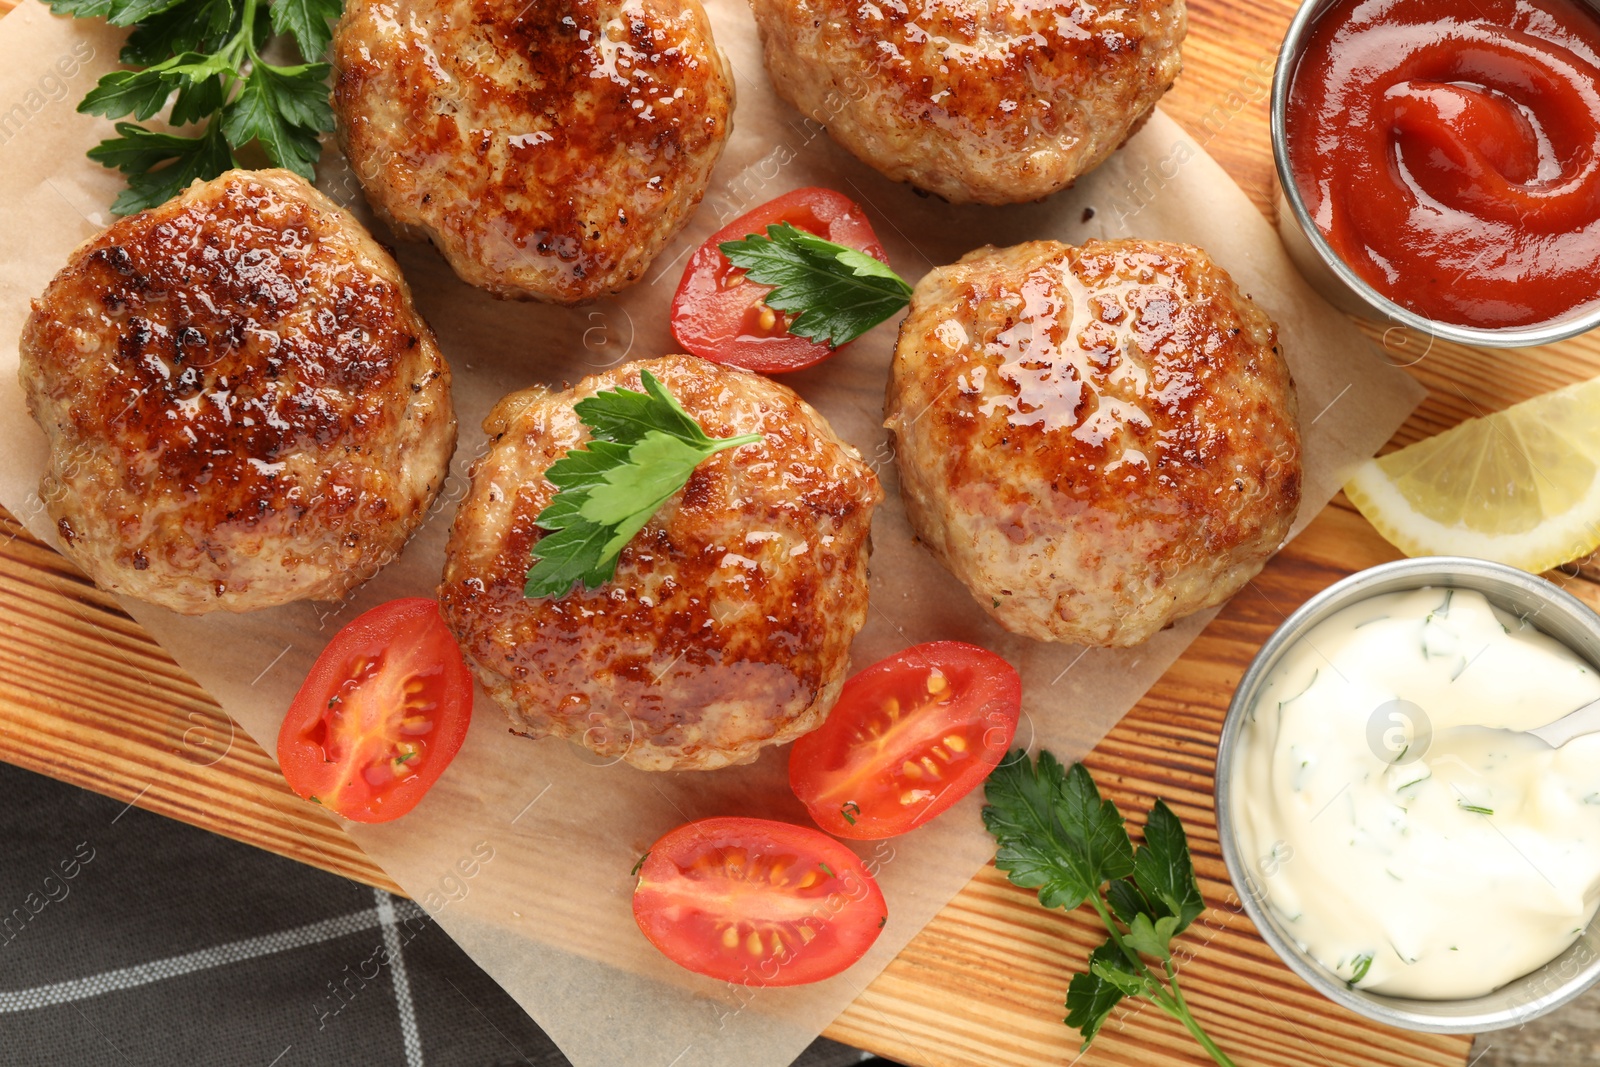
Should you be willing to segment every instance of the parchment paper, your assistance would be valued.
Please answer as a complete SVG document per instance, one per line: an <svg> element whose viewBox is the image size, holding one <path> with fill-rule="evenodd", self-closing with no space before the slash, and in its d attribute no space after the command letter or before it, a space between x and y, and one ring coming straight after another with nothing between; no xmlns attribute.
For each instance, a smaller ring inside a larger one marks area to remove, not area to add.
<svg viewBox="0 0 1600 1067"><path fill-rule="evenodd" d="M429 246L401 245L397 255L453 367L462 435L451 479L436 510L400 559L343 604L299 604L244 616L185 618L130 601L125 606L269 753L284 709L326 638L361 610L400 595L432 595L449 521L466 485L464 471L485 440L477 425L497 397L533 382L571 380L622 360L675 351L666 328L668 304L688 252L733 215L793 187L816 184L840 189L866 205L897 269L911 280L979 245L1043 237L1140 236L1188 241L1206 248L1277 320L1298 387L1307 449L1302 526L1334 493L1352 464L1381 447L1421 396L1413 381L1378 358L1358 333L1300 282L1269 225L1203 151L1160 113L1130 145L1075 190L1035 206L956 209L878 177L772 95L762 68L753 22L740 0L711 0L713 27L737 74L736 130L701 211L635 290L578 310L498 302L459 282ZM872 952L843 976L805 989L752 991L693 976L664 961L641 937L630 915L631 866L656 836L689 819L732 812L807 821L785 784L786 751L771 751L754 766L706 774L648 774L602 761L562 742L512 738L502 712L480 695L469 739L453 767L414 813L389 826L349 826L356 841L546 1029L578 1067L782 1067L825 1027L993 853L973 797L916 834L862 849L887 894L891 918ZM120 179L83 158L110 125L72 110L94 79L114 64L121 33L96 24L54 19L37 0L27 0L0 28L0 501L44 539L54 535L35 488L45 462L43 437L25 413L17 378L17 339L29 305L77 244L104 226ZM888 323L818 370L788 377L879 470L889 497L875 517L871 616L853 651L859 666L913 643L942 637L969 640L999 651L1023 671L1026 697L1019 741L1071 759L1088 751L1187 646L1211 615L1187 619L1138 650L1106 651L1034 643L1003 633L909 535L880 418L894 326ZM331 147L321 169L322 188L367 218L354 178ZM307 1011L331 1011L319 976L307 976Z"/></svg>

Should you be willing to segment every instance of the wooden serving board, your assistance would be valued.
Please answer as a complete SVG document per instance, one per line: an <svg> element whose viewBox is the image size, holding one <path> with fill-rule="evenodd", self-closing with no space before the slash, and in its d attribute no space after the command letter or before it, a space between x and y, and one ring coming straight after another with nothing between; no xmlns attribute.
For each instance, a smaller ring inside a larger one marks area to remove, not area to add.
<svg viewBox="0 0 1600 1067"><path fill-rule="evenodd" d="M106 595L0 511L0 758L373 885L399 891L332 822L290 794L271 759ZM1207 1029L1242 1065L1465 1065L1470 1039L1409 1034L1372 1025L1326 1002L1278 962L1243 915L1220 858L1212 807L1214 746L1232 689L1258 647L1285 615L1344 575L1398 556L1341 496L1240 594L1086 761L1107 794L1127 812L1143 812L1157 795L1171 803L1188 827L1209 910L1185 937L1183 977L1190 1004ZM1092 913L1047 913L990 866L977 876L830 1027L827 1035L920 1067L1022 1067L1079 1062L1076 1035L1061 1024L1065 988L1101 935ZM1191 0L1185 73L1163 106L1222 164L1264 212L1271 213L1273 183L1266 101L1276 48L1296 5L1290 0ZM1428 398L1397 436L1394 447L1575 380L1600 374L1600 337L1509 354L1436 344L1422 353L1414 338L1368 331L1431 390ZM1112 1018L1083 1064L1171 1065L1209 1063L1179 1025L1147 1006ZM1600 573L1577 568L1557 578L1581 599L1600 607Z"/></svg>

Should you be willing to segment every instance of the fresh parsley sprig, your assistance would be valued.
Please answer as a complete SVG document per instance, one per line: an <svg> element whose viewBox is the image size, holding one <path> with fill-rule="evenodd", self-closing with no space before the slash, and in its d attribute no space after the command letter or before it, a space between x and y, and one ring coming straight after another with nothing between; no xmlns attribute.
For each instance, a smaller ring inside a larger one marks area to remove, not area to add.
<svg viewBox="0 0 1600 1067"><path fill-rule="evenodd" d="M116 135L88 151L91 159L125 174L128 185L111 207L117 214L132 214L169 200L194 180L213 178L238 164L233 151L256 141L271 162L311 179L320 151L320 134L334 125L326 83L331 67L322 61L278 66L261 59L273 33L292 35L303 57L320 58L331 40L330 21L341 14L340 0L112 0L48 0L55 15L104 18L113 25L134 27L119 57L135 69L106 73L78 106L78 112L134 121L116 122ZM155 131L138 124L160 113L170 103L168 122L175 128L199 126L193 136Z"/></svg>
<svg viewBox="0 0 1600 1067"><path fill-rule="evenodd" d="M1086 1050L1113 1009L1126 997L1144 996L1182 1024L1219 1066L1232 1067L1232 1061L1201 1028L1185 1003L1170 945L1205 909L1181 822L1162 801L1156 801L1145 828L1143 844L1135 851L1116 805L1101 797L1087 769L1080 762L1067 771L1050 752L1040 752L1036 766L1021 749L1011 754L988 778L983 820L999 846L995 862L1016 885L1037 890L1041 905L1071 911L1088 902L1107 927L1109 938L1089 955L1089 970L1072 977L1066 999L1066 1023L1080 1032ZM1161 974L1145 961L1145 956L1160 962Z"/></svg>
<svg viewBox="0 0 1600 1067"><path fill-rule="evenodd" d="M796 315L788 328L788 333L837 348L850 342L907 306L913 288L885 264L867 254L826 240L785 222L768 226L765 236L751 234L740 240L718 244L721 252L753 282L776 287L764 300L770 308Z"/></svg>
<svg viewBox="0 0 1600 1067"><path fill-rule="evenodd" d="M545 477L559 490L535 520L548 533L536 543L524 590L527 597L566 595L577 581L592 589L613 577L621 551L671 496L683 488L698 464L718 452L763 440L757 433L722 439L711 438L647 369L640 374L646 393L616 387L575 403L574 409L593 437L585 448L570 450L546 470Z"/></svg>

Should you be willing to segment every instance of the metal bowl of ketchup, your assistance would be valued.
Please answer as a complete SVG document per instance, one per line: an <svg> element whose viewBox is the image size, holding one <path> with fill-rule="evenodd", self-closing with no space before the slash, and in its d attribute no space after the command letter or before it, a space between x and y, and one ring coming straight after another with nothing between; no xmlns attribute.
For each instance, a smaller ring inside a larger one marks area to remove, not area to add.
<svg viewBox="0 0 1600 1067"><path fill-rule="evenodd" d="M1428 336L1479 346L1520 347L1558 342L1600 324L1600 0L1306 0L1293 21L1280 50L1270 105L1280 231L1293 260L1313 285L1342 310L1415 329Z"/></svg>

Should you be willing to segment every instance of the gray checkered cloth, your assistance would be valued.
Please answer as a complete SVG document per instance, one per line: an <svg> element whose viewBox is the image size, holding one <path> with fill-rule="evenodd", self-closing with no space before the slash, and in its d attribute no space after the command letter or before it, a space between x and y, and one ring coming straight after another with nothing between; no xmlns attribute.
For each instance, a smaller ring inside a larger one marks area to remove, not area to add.
<svg viewBox="0 0 1600 1067"><path fill-rule="evenodd" d="M15 767L0 763L0 1067L47 1065L290 1067L372 1065L425 1067L564 1067L567 1061L532 1020L415 905L405 900ZM819 1039L795 1067L885 1064L845 1046Z"/></svg>

